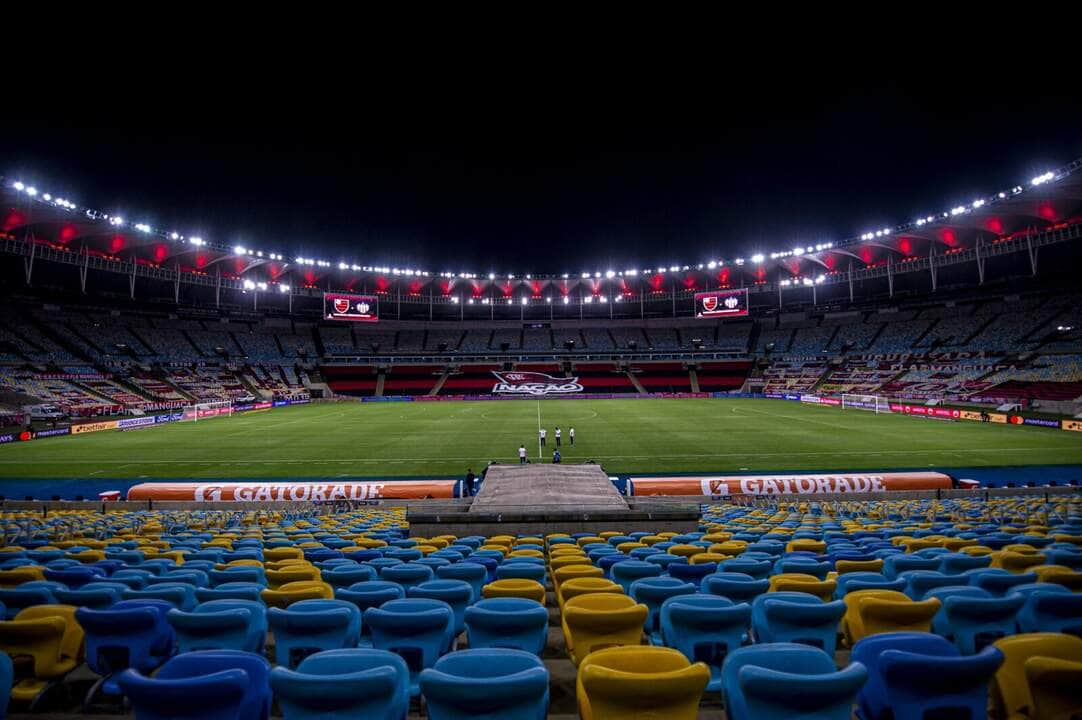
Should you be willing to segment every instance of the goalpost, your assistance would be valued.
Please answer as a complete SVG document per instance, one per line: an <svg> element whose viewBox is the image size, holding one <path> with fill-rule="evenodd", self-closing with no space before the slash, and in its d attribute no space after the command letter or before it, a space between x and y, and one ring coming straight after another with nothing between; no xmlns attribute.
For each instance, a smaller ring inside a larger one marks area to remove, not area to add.
<svg viewBox="0 0 1082 720"><path fill-rule="evenodd" d="M203 402L187 406L184 408L182 421L191 421L196 422L201 419L206 419L211 417L226 416L231 416L233 413L232 401L216 401L212 402Z"/></svg>
<svg viewBox="0 0 1082 720"><path fill-rule="evenodd" d="M843 409L855 409L875 412L876 414L883 413L891 413L889 399L876 395L852 394L842 394L842 405Z"/></svg>

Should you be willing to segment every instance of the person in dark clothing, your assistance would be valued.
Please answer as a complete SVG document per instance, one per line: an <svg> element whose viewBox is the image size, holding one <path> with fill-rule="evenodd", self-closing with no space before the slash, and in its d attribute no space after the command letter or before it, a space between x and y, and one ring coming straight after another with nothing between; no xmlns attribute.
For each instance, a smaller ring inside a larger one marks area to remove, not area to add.
<svg viewBox="0 0 1082 720"><path fill-rule="evenodd" d="M561 460L561 455L559 449L555 449L553 456L553 464L560 464Z"/></svg>
<svg viewBox="0 0 1082 720"><path fill-rule="evenodd" d="M471 496L475 496L477 491L476 482L476 476L471 468L469 468L466 475L465 482L466 493Z"/></svg>

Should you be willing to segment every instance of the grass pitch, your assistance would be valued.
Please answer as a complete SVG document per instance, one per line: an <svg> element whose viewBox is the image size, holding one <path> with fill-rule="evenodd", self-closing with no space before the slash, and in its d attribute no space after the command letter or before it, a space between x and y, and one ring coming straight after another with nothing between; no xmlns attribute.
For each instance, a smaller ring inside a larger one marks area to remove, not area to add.
<svg viewBox="0 0 1082 720"><path fill-rule="evenodd" d="M343 403L299 406L125 432L105 432L0 446L0 478L289 478L355 476L388 477L398 476L459 477L470 467L479 472L489 460L517 463L517 448L525 444L532 462L551 462L556 424L563 428L563 462L596 461L613 473L630 473L842 470L1082 463L1082 434L1044 428L941 421L769 400L727 399L632 399L624 400L532 400L485 402ZM538 423L548 429L548 447L539 461ZM568 445L568 427L576 427L576 446Z"/></svg>

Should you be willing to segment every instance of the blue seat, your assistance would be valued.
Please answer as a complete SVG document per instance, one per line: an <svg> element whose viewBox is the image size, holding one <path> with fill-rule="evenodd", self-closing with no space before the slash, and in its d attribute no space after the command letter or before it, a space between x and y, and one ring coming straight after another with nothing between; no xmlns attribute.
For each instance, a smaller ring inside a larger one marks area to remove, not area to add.
<svg viewBox="0 0 1082 720"><path fill-rule="evenodd" d="M31 581L14 588L0 588L0 603L5 607L4 620L14 620L17 614L24 608L40 605L58 604L54 594L57 590L51 583L47 584L41 581Z"/></svg>
<svg viewBox="0 0 1082 720"><path fill-rule="evenodd" d="M691 583L698 589L703 578L714 573L717 569L717 564L713 562L707 562L693 565L677 563L670 564L667 569L669 574L672 578Z"/></svg>
<svg viewBox="0 0 1082 720"><path fill-rule="evenodd" d="M625 561L611 566L610 575L613 581L620 585L625 593L630 593L630 587L635 581L649 577L659 577L662 573L662 569L658 564L626 558Z"/></svg>
<svg viewBox="0 0 1082 720"><path fill-rule="evenodd" d="M81 565L60 569L44 568L45 580L62 583L70 589L78 589L88 583L104 579L107 573L102 569L86 565Z"/></svg>
<svg viewBox="0 0 1082 720"><path fill-rule="evenodd" d="M515 564L528 564L532 565L545 566L546 564L545 560L539 557L525 556L516 556L504 559L500 564L501 566Z"/></svg>
<svg viewBox="0 0 1082 720"><path fill-rule="evenodd" d="M149 585L141 590L127 590L122 594L125 600L152 599L165 601L180 609L190 612L198 603L195 593L195 586L185 583L166 583L155 585Z"/></svg>
<svg viewBox="0 0 1082 720"><path fill-rule="evenodd" d="M838 600L826 603L811 594L799 592L775 592L761 595L752 604L752 630L757 643L795 643L808 645L819 648L832 655L835 651L838 624L847 610L844 601Z"/></svg>
<svg viewBox="0 0 1082 720"><path fill-rule="evenodd" d="M84 584L79 589L69 590L54 590L54 596L59 603L81 607L88 607L94 609L104 609L122 600L122 595L127 588L124 584L107 581L100 581Z"/></svg>
<svg viewBox="0 0 1082 720"><path fill-rule="evenodd" d="M884 558L883 574L889 579L895 579L903 572L915 570L937 571L940 562L936 557L928 558L905 554L895 554Z"/></svg>
<svg viewBox="0 0 1082 720"><path fill-rule="evenodd" d="M296 602L285 608L271 608L266 617L275 639L275 663L283 667L294 668L307 656L321 651L356 648L360 640L362 617L360 610L353 604L343 600L314 599Z"/></svg>
<svg viewBox="0 0 1082 720"><path fill-rule="evenodd" d="M830 562L820 562L810 557L789 555L778 559L775 563L773 569L773 574L790 573L800 573L814 576L819 580L825 580L832 567Z"/></svg>
<svg viewBox="0 0 1082 720"><path fill-rule="evenodd" d="M158 584L173 583L182 583L189 584L199 587L207 587L210 583L209 578L207 573L198 569L186 567L183 569L168 571L157 577L148 578L148 587Z"/></svg>
<svg viewBox="0 0 1082 720"><path fill-rule="evenodd" d="M1017 586L1012 594L1024 597L1025 603L1016 616L1019 631L1023 633L1046 632L1064 633L1082 637L1082 595L1073 593L1063 586L1053 583L1037 583L1031 592L1022 592L1027 586Z"/></svg>
<svg viewBox="0 0 1082 720"><path fill-rule="evenodd" d="M964 572L969 570L989 567L991 560L990 556L971 555L959 552L940 555L938 558L939 564L938 570L945 574L955 574Z"/></svg>
<svg viewBox="0 0 1082 720"><path fill-rule="evenodd" d="M434 579L434 572L432 568L418 563L404 563L402 564L383 568L380 573L382 580L399 583L405 589Z"/></svg>
<svg viewBox="0 0 1082 720"><path fill-rule="evenodd" d="M666 572L671 565L678 564L687 564L687 558L685 557L666 553L662 551L655 551L654 553L647 556L644 561L659 565ZM658 543L650 549L656 550Z"/></svg>
<svg viewBox="0 0 1082 720"><path fill-rule="evenodd" d="M281 667L274 668L270 675L270 684L285 720L327 720L331 718L366 718L394 720L404 720L409 709L410 695L410 672L404 660L393 652L359 648L319 652L304 659L295 671Z"/></svg>
<svg viewBox="0 0 1082 720"><path fill-rule="evenodd" d="M903 592L906 586L906 581L903 577L891 580L879 573L860 571L838 576L836 589L834 595L835 599L841 599L849 592L872 589L889 590Z"/></svg>
<svg viewBox="0 0 1082 720"><path fill-rule="evenodd" d="M781 720L798 717L804 720L849 720L854 699L867 678L867 671L863 665L855 662L840 670L835 669L833 658L824 651L801 644L783 643L769 643L739 648L728 654L722 667L722 681L728 720Z"/></svg>
<svg viewBox="0 0 1082 720"><path fill-rule="evenodd" d="M321 579L335 589L342 588L347 588L359 582L372 581L377 579L377 571L369 565L351 564L353 565L344 565L320 571Z"/></svg>
<svg viewBox="0 0 1082 720"><path fill-rule="evenodd" d="M380 557L375 559L367 561L363 563L376 569L378 573L382 573L383 568L405 564L403 561L391 558L384 557Z"/></svg>
<svg viewBox="0 0 1082 720"><path fill-rule="evenodd" d="M512 649L486 648L459 651L439 659L433 668L422 670L419 681L421 691L426 700L428 716L431 720L546 720L549 699L549 673L539 658L534 654Z"/></svg>
<svg viewBox="0 0 1082 720"><path fill-rule="evenodd" d="M406 563L421 559L424 555L421 551L414 548L396 548L385 552L384 557L397 560Z"/></svg>
<svg viewBox="0 0 1082 720"><path fill-rule="evenodd" d="M701 587L702 592L727 598L734 603L751 602L758 596L767 592L769 588L769 582L766 578L756 579L748 574L730 571L720 571L702 578Z"/></svg>
<svg viewBox="0 0 1082 720"><path fill-rule="evenodd" d="M167 619L176 631L178 649L181 653L203 650L232 650L262 653L268 628L266 607L259 601L236 599L222 599L205 602L196 606L191 613L172 608L167 614Z"/></svg>
<svg viewBox="0 0 1082 720"><path fill-rule="evenodd" d="M546 578L546 570L544 566L540 565L521 563L502 563L496 569L496 580L511 579L527 579L536 581L544 585Z"/></svg>
<svg viewBox="0 0 1082 720"><path fill-rule="evenodd" d="M1017 594L1001 597L992 597L979 588L964 587L946 587L931 591L926 596L939 598L942 604L933 622L935 632L953 641L963 655L971 655L1000 638L1015 633L1017 624L1016 616L1025 603L1025 597ZM985 597L973 595L972 591L985 593Z"/></svg>
<svg viewBox="0 0 1082 720"><path fill-rule="evenodd" d="M268 586L264 568L252 566L232 566L222 569L212 569L207 573L212 586L217 587L224 584L238 582L254 583L264 587Z"/></svg>
<svg viewBox="0 0 1082 720"><path fill-rule="evenodd" d="M149 571L136 568L126 568L115 572L109 577L109 581L114 582L122 583L136 590L144 588L147 583L147 579L154 575Z"/></svg>
<svg viewBox="0 0 1082 720"><path fill-rule="evenodd" d="M691 662L704 662L710 667L711 679L706 689L713 692L721 690L721 666L726 655L743 644L747 636L752 607L746 603L735 604L726 598L713 595L697 593L672 597L662 603L660 611L660 632L665 645L681 652Z"/></svg>
<svg viewBox="0 0 1082 720"><path fill-rule="evenodd" d="M162 575L166 572L176 569L176 563L174 560L165 558L154 558L156 559L147 560L132 568L145 570L156 576Z"/></svg>
<svg viewBox="0 0 1082 720"><path fill-rule="evenodd" d="M377 549L363 549L346 552L343 552L343 556L347 559L351 559L359 563L365 563L382 557L382 552Z"/></svg>
<svg viewBox="0 0 1082 720"><path fill-rule="evenodd" d="M261 593L265 586L252 582L230 582L211 588L195 588L196 601L200 603L214 600L235 599L261 601Z"/></svg>
<svg viewBox="0 0 1082 720"><path fill-rule="evenodd" d="M663 603L669 598L682 595L688 595L698 592L694 584L669 577L643 578L632 583L629 594L636 602L648 606L648 615L644 627L654 645L663 645L660 628L660 609Z"/></svg>
<svg viewBox="0 0 1082 720"><path fill-rule="evenodd" d="M898 577L906 580L906 587L903 592L914 601L922 601L930 590L941 587L969 584L970 577L961 574L949 575L936 571L913 570L901 573Z"/></svg>
<svg viewBox="0 0 1082 720"><path fill-rule="evenodd" d="M855 643L850 660L863 664L868 669L868 681L858 695L857 713L860 720L920 720L941 715L962 720L984 720L987 716L989 682L1004 659L1002 653L994 647L989 647L974 655L963 657L957 647L944 638L928 633L894 632L868 636Z"/></svg>
<svg viewBox="0 0 1082 720"><path fill-rule="evenodd" d="M358 583L348 588L339 589L335 591L335 598L355 605L362 614L372 607L379 607L388 601L406 598L405 589L399 584L386 581L375 580ZM362 621L361 646L371 645L369 627Z"/></svg>
<svg viewBox="0 0 1082 720"><path fill-rule="evenodd" d="M1034 572L1013 574L1001 569L982 569L978 571L969 571L970 584L986 590L995 596L1004 596L1010 593L1011 589L1015 586L1038 582L1038 577Z"/></svg>
<svg viewBox="0 0 1082 720"><path fill-rule="evenodd" d="M450 650L454 637L454 614L450 606L441 601L423 598L388 601L378 608L368 608L364 614L364 622L370 629L373 647L392 651L403 657L410 669L410 691L412 697L418 694L417 678L422 670L433 666L437 658Z"/></svg>
<svg viewBox="0 0 1082 720"><path fill-rule="evenodd" d="M618 564L622 564L628 562L639 562L628 556L616 551L611 554L602 557L595 562L596 566L602 569L605 578L611 579L611 572L613 567Z"/></svg>
<svg viewBox="0 0 1082 720"><path fill-rule="evenodd" d="M11 659L5 652L0 652L0 720L5 717L9 702L11 690L14 682L14 667Z"/></svg>
<svg viewBox="0 0 1082 720"><path fill-rule="evenodd" d="M425 598L443 601L451 608L454 614L454 633L456 637L465 630L464 618L466 609L473 600L473 589L467 582L456 580L432 580L407 589L407 598Z"/></svg>
<svg viewBox="0 0 1082 720"><path fill-rule="evenodd" d="M175 641L174 630L167 620L167 613L173 606L169 602L156 599L123 600L104 610L81 608L76 611L76 619L85 632L86 660L89 668L104 678L103 689L107 694L115 695L120 692L115 683L114 674L130 668L145 673L155 669L173 654Z"/></svg>
<svg viewBox="0 0 1082 720"><path fill-rule="evenodd" d="M495 558L481 555L476 552L469 557L469 562L481 565L486 568L487 574L486 583L496 580L496 571L501 562Z"/></svg>
<svg viewBox="0 0 1082 720"><path fill-rule="evenodd" d="M459 580L469 583L473 591L473 602L478 601L482 596L482 588L489 580L489 571L486 566L475 562L471 558L451 565L435 568L436 578L448 580ZM512 567L519 564L504 563L498 567Z"/></svg>
<svg viewBox="0 0 1082 720"><path fill-rule="evenodd" d="M523 598L492 598L481 600L466 609L464 619L469 648L507 648L520 650L540 655L546 645L548 633L548 610L536 601Z"/></svg>
<svg viewBox="0 0 1082 720"><path fill-rule="evenodd" d="M117 677L117 684L131 701L137 718L141 720L161 720L183 718L222 720L266 720L270 715L271 697L269 685L270 665L264 658L256 654L232 650L211 650L185 653L166 662L152 679L129 669Z"/></svg>
<svg viewBox="0 0 1082 720"><path fill-rule="evenodd" d="M740 557L730 559L721 561L718 565L718 572L729 572L742 573L748 575L757 580L770 578L772 566L771 560Z"/></svg>

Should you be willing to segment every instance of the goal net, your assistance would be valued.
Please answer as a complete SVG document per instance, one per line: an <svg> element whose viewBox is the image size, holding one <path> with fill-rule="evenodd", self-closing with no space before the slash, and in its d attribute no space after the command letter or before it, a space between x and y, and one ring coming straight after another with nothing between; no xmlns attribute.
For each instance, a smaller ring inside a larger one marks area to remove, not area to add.
<svg viewBox="0 0 1082 720"><path fill-rule="evenodd" d="M213 417L233 415L232 401L216 401L192 404L184 408L183 421L197 421Z"/></svg>
<svg viewBox="0 0 1082 720"><path fill-rule="evenodd" d="M854 409L870 411L877 413L891 413L889 399L876 395L852 394L842 394L842 407L848 409Z"/></svg>

